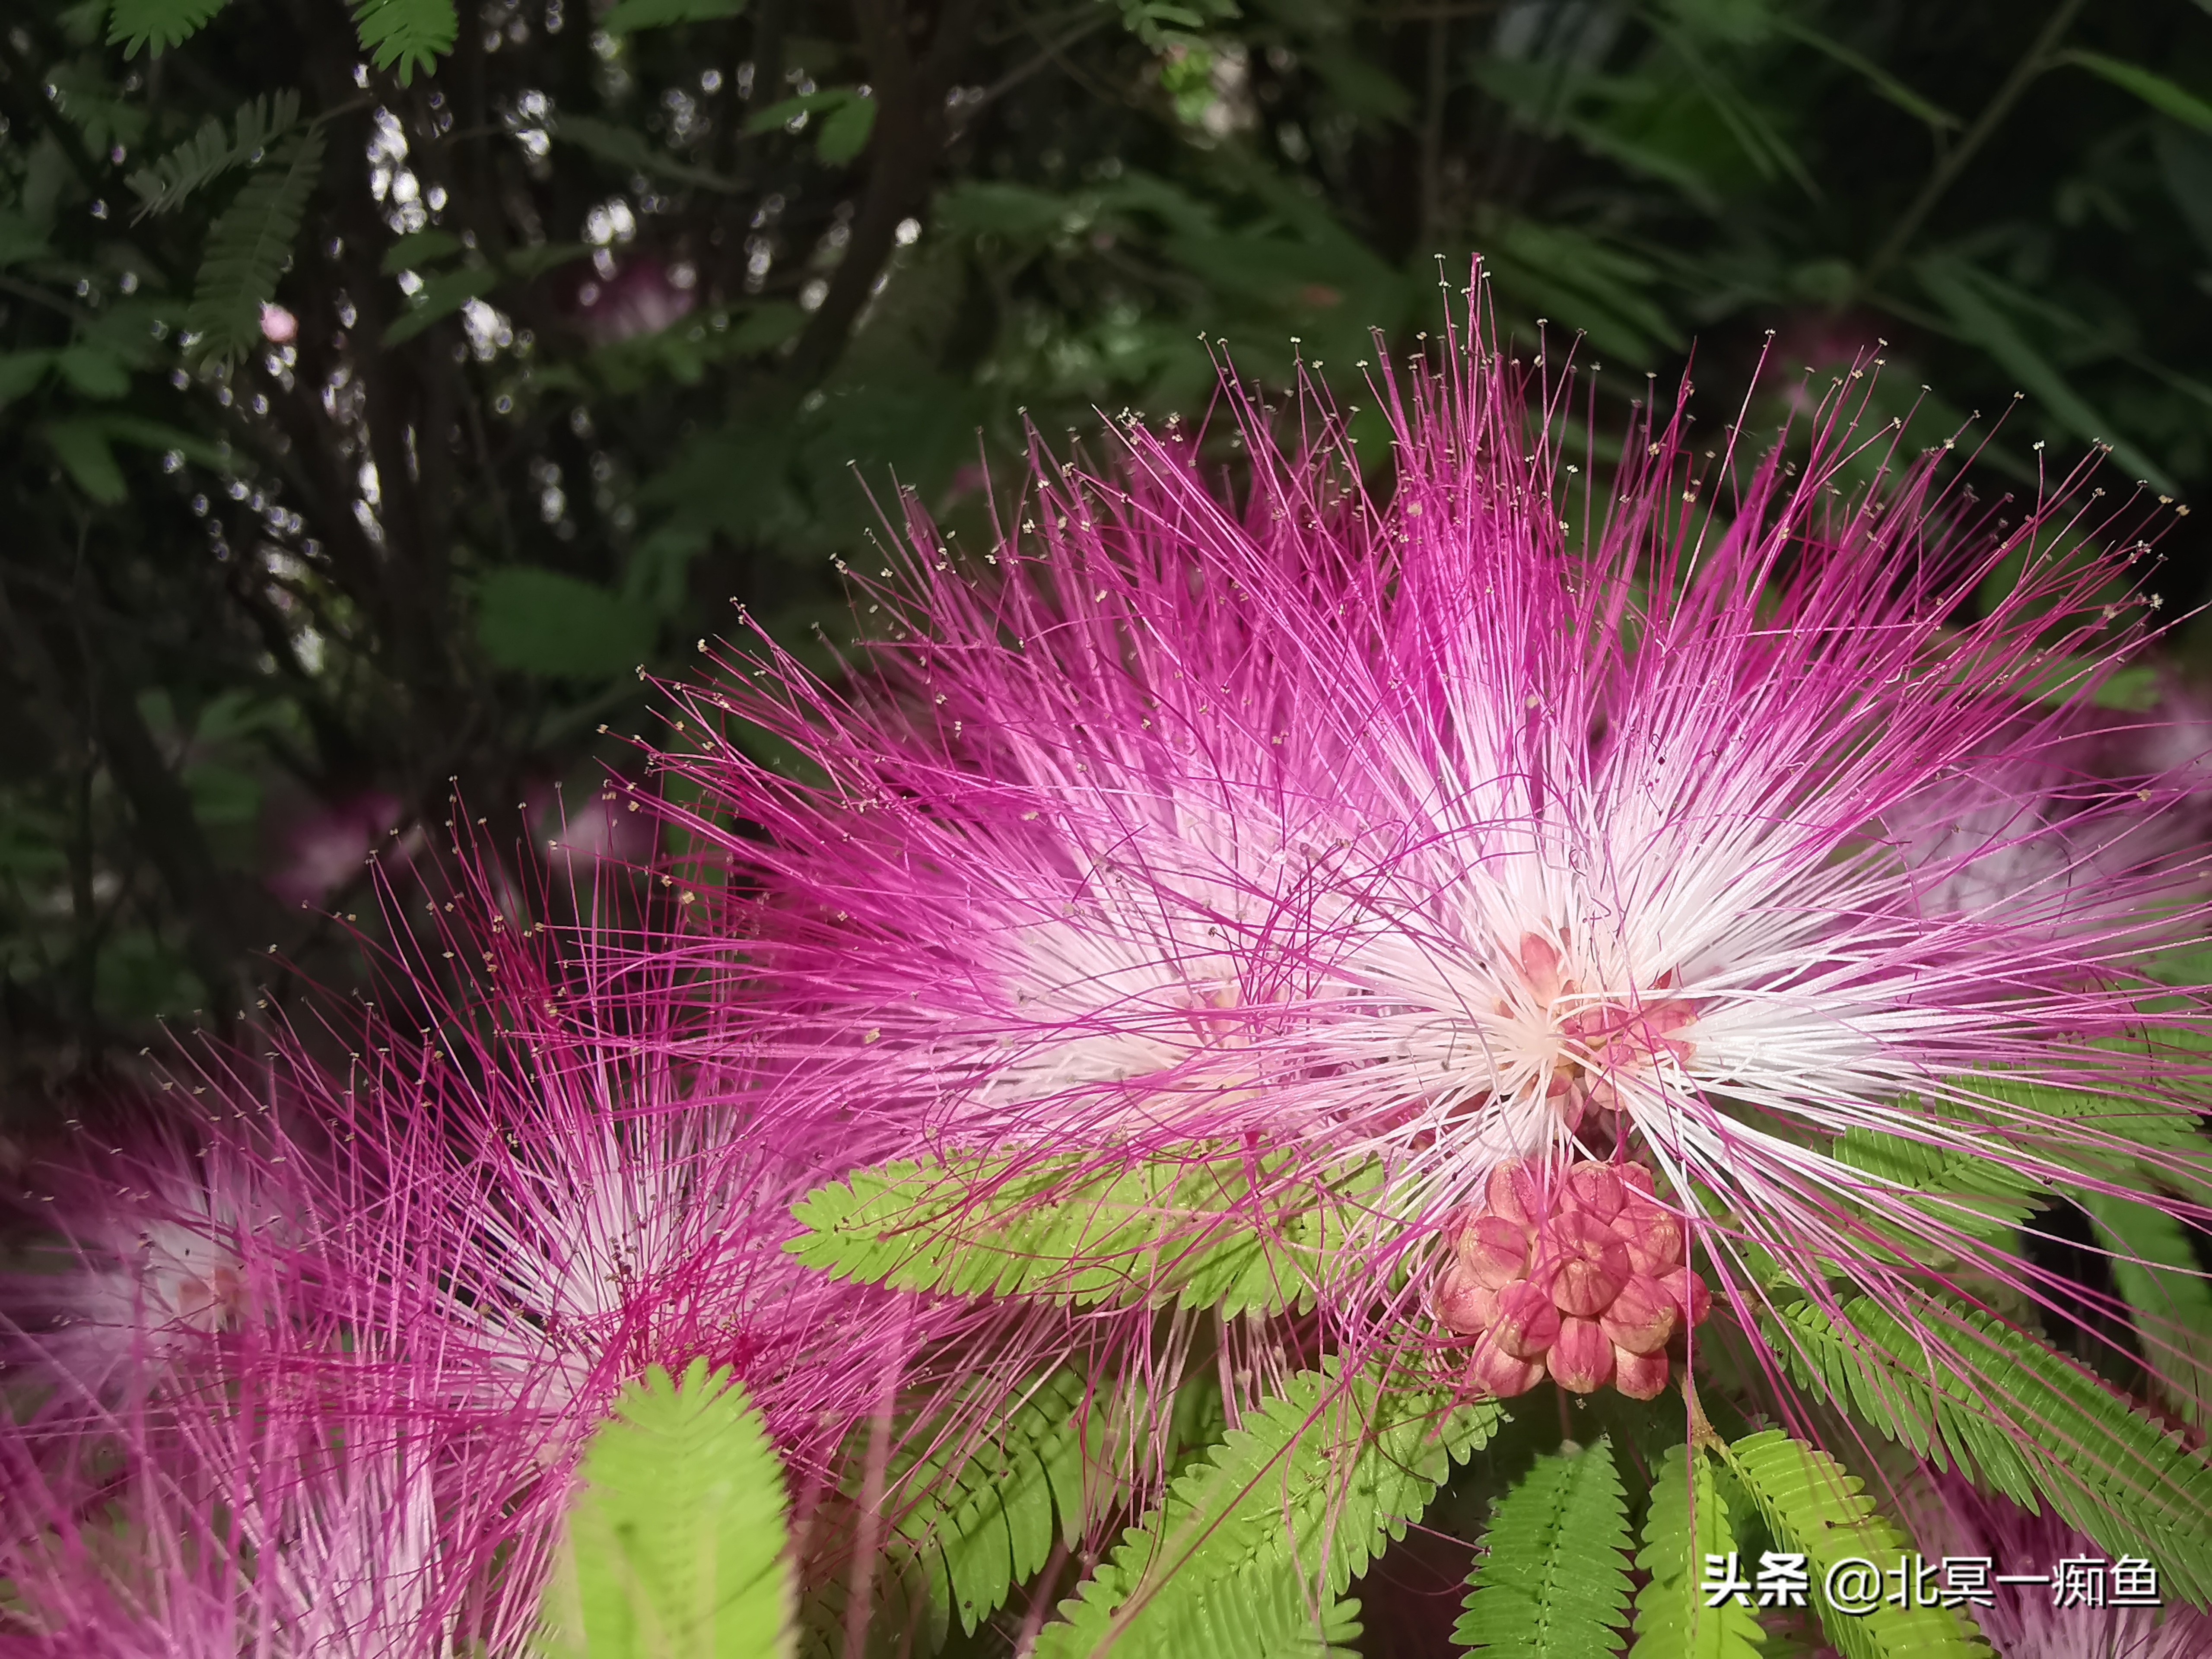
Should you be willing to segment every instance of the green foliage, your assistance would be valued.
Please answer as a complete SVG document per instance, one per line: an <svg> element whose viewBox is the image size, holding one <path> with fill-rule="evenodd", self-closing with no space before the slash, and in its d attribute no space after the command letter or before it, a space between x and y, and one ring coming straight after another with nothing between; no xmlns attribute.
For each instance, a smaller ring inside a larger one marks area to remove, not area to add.
<svg viewBox="0 0 2212 1659"><path fill-rule="evenodd" d="M1086 1518L1086 1486L1097 1490L1086 1468L1086 1446L1096 1458L1110 1428L1085 1378L1066 1369L1051 1374L944 1449L925 1447L892 1468L886 1507L896 1516L886 1555L892 1567L910 1575L917 1570L926 1583L931 1648L942 1647L952 1614L970 1634L1007 1600L1012 1587L1043 1568L1056 1537L1073 1548Z"/></svg>
<svg viewBox="0 0 2212 1659"><path fill-rule="evenodd" d="M184 42L208 23L225 5L228 0L113 0L107 36L108 44L124 46L125 58L133 57L143 47L157 55Z"/></svg>
<svg viewBox="0 0 2212 1659"><path fill-rule="evenodd" d="M44 436L55 456L76 487L95 503L110 504L122 501L127 494L126 483L103 430L96 421L78 418L51 422L44 428Z"/></svg>
<svg viewBox="0 0 2212 1659"><path fill-rule="evenodd" d="M386 250L379 267L383 273L390 275L428 266L461 252L465 244L449 232L434 228L415 232L400 237Z"/></svg>
<svg viewBox="0 0 2212 1659"><path fill-rule="evenodd" d="M2101 1242L2112 1252L2112 1269L2116 1287L2131 1307L2153 1383L2170 1407L2185 1421L2201 1427L2212 1419L2212 1292L2183 1223L2146 1203L2100 1191L2086 1191L2078 1200L2098 1224Z"/></svg>
<svg viewBox="0 0 2212 1659"><path fill-rule="evenodd" d="M2123 435L2121 428L2075 388L2057 364L2027 337L2018 317L2022 302L2010 286L1957 255L1942 254L1923 258L1914 270L1921 288L1942 310L1960 335L1980 346L2076 437L2093 444L2106 444L2122 465L2169 495L2179 489L2162 467Z"/></svg>
<svg viewBox="0 0 2212 1659"><path fill-rule="evenodd" d="M635 672L650 653L656 629L653 616L637 603L555 571L517 566L496 570L486 578L477 596L478 637L488 657L501 666L524 672L581 678L604 678Z"/></svg>
<svg viewBox="0 0 2212 1659"><path fill-rule="evenodd" d="M1315 1174L1288 1152L1248 1158L1198 1148L1189 1156L1156 1154L1129 1164L1113 1155L962 1156L946 1163L898 1163L862 1171L811 1192L794 1210L805 1231L787 1245L805 1262L848 1279L968 1295L1039 1295L1082 1304L1110 1302L1218 1308L1225 1318L1249 1310L1278 1311L1297 1304L1328 1276L1381 1190L1380 1170L1370 1164Z"/></svg>
<svg viewBox="0 0 2212 1659"><path fill-rule="evenodd" d="M2045 1195L2045 1189L1980 1151L1965 1151L1853 1127L1831 1143L1830 1154L1838 1162L1873 1178L1889 1204L1902 1204L1924 1213L1929 1220L1925 1231L1884 1220L1880 1225L1911 1251L1942 1250L1960 1236L1983 1241L2008 1241Z"/></svg>
<svg viewBox="0 0 2212 1659"><path fill-rule="evenodd" d="M1628 1659L1758 1659L1767 1637L1749 1611L1728 1600L1709 1608L1703 1590L1705 1558L1738 1550L1728 1504L1705 1453L1678 1446L1668 1452L1656 1470L1640 1550L1634 1565L1650 1577L1637 1595L1634 1633Z"/></svg>
<svg viewBox="0 0 2212 1659"><path fill-rule="evenodd" d="M1082 1659L1110 1650L1119 1659L1201 1653L1212 1659L1283 1659L1329 1650L1354 1634L1353 1606L1340 1600L1352 1582L1425 1508L1450 1468L1488 1439L1503 1415L1496 1403L1455 1404L1449 1391L1415 1386L1376 1367L1346 1374L1335 1359L1291 1376L1283 1392L1246 1417L1206 1460L1171 1482L1164 1504L1137 1523L1038 1637L1036 1659Z"/></svg>
<svg viewBox="0 0 2212 1659"><path fill-rule="evenodd" d="M2204 1137L2198 1113L2175 1102L2132 1090L2115 1092L2090 1085L2069 1087L2055 1067L2053 1076L2039 1078L1990 1073L1958 1079L1962 1090L1975 1103L1969 1111L1977 1133L2098 1182L2172 1188L2201 1202L2212 1200L2212 1141ZM2184 1035L2179 1046L2185 1052L2197 1040ZM2152 1030L2153 1042L2178 1034ZM2135 1038L2128 1046L2141 1048L2143 1040Z"/></svg>
<svg viewBox="0 0 2212 1659"><path fill-rule="evenodd" d="M746 131L756 134L766 133L804 116L822 115L817 131L816 151L825 165L842 165L856 158L866 147L877 113L874 99L859 88L830 88L781 100L758 112L747 122Z"/></svg>
<svg viewBox="0 0 2212 1659"><path fill-rule="evenodd" d="M267 147L291 129L299 118L300 100L297 91L286 88L270 98L258 98L239 108L229 134L219 120L209 119L195 135L146 167L131 173L127 182L141 200L137 216L170 212L192 193L231 168L255 164Z"/></svg>
<svg viewBox="0 0 2212 1659"><path fill-rule="evenodd" d="M1496 1507L1453 1640L1485 1653L1530 1655L1531 1659L1571 1659L1611 1651L1630 1600L1626 1554L1630 1538L1625 1498L1608 1437L1587 1449L1571 1449L1539 1459L1535 1467Z"/></svg>
<svg viewBox="0 0 2212 1659"><path fill-rule="evenodd" d="M351 0L354 19L362 47L378 70L395 70L402 85L410 84L415 70L432 71L438 59L452 51L458 32L458 19L454 0Z"/></svg>
<svg viewBox="0 0 2212 1659"><path fill-rule="evenodd" d="M725 194L740 189L737 181L675 158L635 130L587 116L566 114L559 122L558 138L596 156L635 172Z"/></svg>
<svg viewBox="0 0 2212 1659"><path fill-rule="evenodd" d="M621 0L600 20L599 27L610 35L618 36L630 32L695 22L720 21L737 17L744 12L748 0Z"/></svg>
<svg viewBox="0 0 2212 1659"><path fill-rule="evenodd" d="M781 1464L743 1386L695 1359L678 1384L656 1365L623 1394L613 1419L595 1432L580 1466L582 1486L571 1504L556 1578L548 1591L546 1651L568 1659L767 1659L791 1653L791 1593L784 1559L786 1503Z"/></svg>
<svg viewBox="0 0 2212 1659"><path fill-rule="evenodd" d="M1877 1513L1857 1478L1849 1474L1828 1455L1778 1430L1767 1430L1737 1442L1723 1451L1729 1467L1758 1506L1779 1550L1804 1553L1825 1632L1846 1659L1991 1659L1991 1650L1954 1611L1939 1607L1899 1607L1884 1603L1863 1614L1830 1610L1819 1591L1826 1569L1836 1561L1855 1558L1881 1565L1897 1562L1913 1549L1907 1539Z"/></svg>
<svg viewBox="0 0 2212 1659"><path fill-rule="evenodd" d="M1786 1305L1768 1323L1769 1338L1797 1382L1819 1391L1855 1418L1942 1468L1949 1467L2032 1509L2047 1500L2058 1515L2111 1553L2147 1555L2159 1565L2168 1585L2196 1601L2212 1596L2212 1462L2184 1449L2177 1433L2143 1417L2087 1371L2039 1341L1979 1313L1931 1300L1920 1308L1913 1328L1862 1296L1832 1313L1810 1300Z"/></svg>
<svg viewBox="0 0 2212 1659"><path fill-rule="evenodd" d="M2154 109L2202 132L2212 132L2212 105L2155 72L2104 54L2076 49L2063 53L2058 61L2074 64L2131 94Z"/></svg>
<svg viewBox="0 0 2212 1659"><path fill-rule="evenodd" d="M386 327L381 343L387 350L414 337L435 323L459 312L469 301L483 297L499 285L501 274L487 267L458 269L433 276L412 298L410 307Z"/></svg>
<svg viewBox="0 0 2212 1659"><path fill-rule="evenodd" d="M202 256L193 300L185 319L201 356L226 363L245 356L258 343L261 307L271 300L299 234L302 217L319 177L325 147L321 127L313 125L280 143L212 226Z"/></svg>

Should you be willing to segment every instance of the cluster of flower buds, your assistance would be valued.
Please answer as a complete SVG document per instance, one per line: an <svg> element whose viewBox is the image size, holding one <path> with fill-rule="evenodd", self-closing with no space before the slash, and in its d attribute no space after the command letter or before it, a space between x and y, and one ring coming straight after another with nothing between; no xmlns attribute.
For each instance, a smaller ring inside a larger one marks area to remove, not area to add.
<svg viewBox="0 0 2212 1659"><path fill-rule="evenodd" d="M1547 1168L1513 1159L1495 1168L1487 1182L1486 1206L1460 1230L1452 1261L1431 1292L1435 1313L1454 1333L1475 1339L1466 1368L1468 1382L1488 1395L1504 1398L1529 1390L1548 1372L1564 1389L1586 1395L1609 1382L1632 1399L1649 1400L1661 1393L1669 1376L1668 1342L1710 1313L1711 1296L1701 1278L1684 1264L1681 1223L1654 1200L1651 1173L1640 1164L1586 1160Z"/></svg>

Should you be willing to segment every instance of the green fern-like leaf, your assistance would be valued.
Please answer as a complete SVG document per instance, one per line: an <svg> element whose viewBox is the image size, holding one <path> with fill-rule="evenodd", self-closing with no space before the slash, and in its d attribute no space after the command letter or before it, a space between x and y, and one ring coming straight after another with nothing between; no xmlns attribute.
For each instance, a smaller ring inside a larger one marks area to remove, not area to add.
<svg viewBox="0 0 2212 1659"><path fill-rule="evenodd" d="M454 0L352 0L354 20L362 47L378 70L396 69L401 84L410 85L414 70L434 71L438 58L451 52L458 35L458 20Z"/></svg>
<svg viewBox="0 0 2212 1659"><path fill-rule="evenodd" d="M2172 1186L2200 1201L2212 1201L2212 1142L2203 1134L2197 1111L2173 1103L2086 1082L2079 1088L2057 1079L1984 1073L1956 1079L1959 1088L1976 1103L1971 1114L2007 1146L2102 1182L2132 1187L2148 1175L2154 1184ZM2116 1039L2096 1047L2122 1046Z"/></svg>
<svg viewBox="0 0 2212 1659"><path fill-rule="evenodd" d="M1571 1659L1612 1651L1630 1599L1626 1556L1629 1536L1624 1494L1607 1437L1589 1449L1545 1456L1496 1508L1453 1639L1479 1651L1531 1656L1531 1659Z"/></svg>
<svg viewBox="0 0 2212 1659"><path fill-rule="evenodd" d="M113 0L106 43L124 46L126 59L147 47L155 56L181 43L206 25L225 5L228 0Z"/></svg>
<svg viewBox="0 0 2212 1659"><path fill-rule="evenodd" d="M969 1633L1006 1601L1012 1587L1043 1567L1057 1536L1073 1548L1086 1520L1085 1447L1099 1448L1108 1427L1080 1375L1064 1370L1047 1377L969 1444L922 1456L898 1473L890 1489L890 1505L898 1515L890 1553L898 1565L917 1565L929 1585L930 1647L942 1646L952 1613Z"/></svg>
<svg viewBox="0 0 2212 1659"><path fill-rule="evenodd" d="M942 1164L900 1163L860 1172L811 1193L794 1211L807 1231L787 1245L806 1263L849 1279L960 1294L1040 1296L1080 1304L1106 1303L1218 1308L1224 1316L1289 1308L1319 1285L1367 1214L1382 1182L1376 1164L1322 1176L1293 1176L1290 1157L1261 1159L1157 1157L1126 1164L1086 1157L965 1158Z"/></svg>
<svg viewBox="0 0 2212 1659"><path fill-rule="evenodd" d="M1333 1358L1318 1371L1300 1372L1201 1462L1171 1483L1165 1503L1133 1528L1038 1638L1036 1659L1079 1659L1110 1650L1119 1658L1204 1653L1211 1659L1267 1659L1296 1653L1310 1656L1349 1638L1353 1608L1341 1599L1351 1583L1431 1500L1451 1465L1486 1441L1503 1416L1496 1403L1455 1404L1447 1391L1393 1386L1379 1365L1346 1376Z"/></svg>
<svg viewBox="0 0 2212 1659"><path fill-rule="evenodd" d="M1921 1313L1921 1328L1913 1330L1867 1297L1856 1297L1834 1316L1810 1301L1787 1306L1769 1324L1768 1336L1799 1382L1823 1392L1861 1421L1940 1467L1951 1467L2034 1510L2045 1499L2063 1519L2112 1553L2147 1555L2160 1567L2168 1586L2201 1605L2212 1593L2212 1462L2182 1449L2178 1435L2138 1413L2091 1373L2038 1340L1979 1313L1931 1301Z"/></svg>
<svg viewBox="0 0 2212 1659"><path fill-rule="evenodd" d="M268 146L297 124L300 105L298 92L289 88L241 106L228 134L221 121L210 118L194 136L149 165L130 174L126 183L142 200L133 220L172 210L191 194L231 168L252 163Z"/></svg>
<svg viewBox="0 0 2212 1659"><path fill-rule="evenodd" d="M599 27L611 36L638 30L734 18L744 12L748 0L621 0L601 21Z"/></svg>
<svg viewBox="0 0 2212 1659"><path fill-rule="evenodd" d="M320 172L325 147L321 127L314 125L283 141L253 174L211 228L185 324L202 356L222 361L233 361L252 349L259 334L260 307L273 297Z"/></svg>
<svg viewBox="0 0 2212 1659"><path fill-rule="evenodd" d="M1820 1611L1825 1632L1846 1659L1992 1659L1991 1650L1956 1612L1940 1607L1894 1607L1886 1602L1861 1615L1827 1608L1819 1589L1831 1564L1854 1558L1882 1565L1899 1561L1912 1551L1905 1536L1877 1513L1857 1479L1850 1475L1828 1455L1778 1430L1767 1430L1725 1447L1723 1455L1760 1510L1779 1549L1806 1555L1814 1606Z"/></svg>
<svg viewBox="0 0 2212 1659"><path fill-rule="evenodd" d="M1056 1543L1073 1550L1088 1527L1129 1502L1133 1480L1151 1462L1158 1429L1171 1467L1192 1447L1213 1443L1220 1433L1218 1393L1207 1377L1194 1376L1177 1391L1162 1424L1141 1386L1103 1392L1076 1372L1063 1370L1007 1390L988 1376L943 1400L926 1422L902 1425L887 1465L879 1512L890 1517L890 1531L875 1547L866 1654L890 1656L910 1638L916 1655L943 1647L955 1615L970 1635L1049 1559ZM800 1659L842 1659L852 1573L841 1572L811 1589L801 1613ZM858 1504L857 1467L842 1490L846 1500ZM864 1430L848 1448L858 1465L868 1437Z"/></svg>
<svg viewBox="0 0 2212 1659"><path fill-rule="evenodd" d="M2212 1283L2208 1283L2181 1221L2150 1205L2103 1192L2084 1192L2080 1197L2113 1254L2112 1267L2116 1287L2133 1309L2145 1356L2160 1393L2184 1420L2201 1426L2212 1418Z"/></svg>
<svg viewBox="0 0 2212 1659"><path fill-rule="evenodd" d="M698 1358L677 1385L657 1366L624 1393L613 1419L595 1433L581 1464L583 1485L568 1512L562 1560L548 1596L546 1651L562 1659L766 1659L792 1651L791 1592L784 1555L786 1522L782 1472L761 1418L740 1385Z"/></svg>
<svg viewBox="0 0 2212 1659"><path fill-rule="evenodd" d="M1767 1638L1749 1610L1728 1601L1709 1608L1703 1589L1705 1559L1738 1550L1729 1508L1706 1455L1680 1446L1669 1449L1656 1473L1638 1565L1651 1577L1637 1595L1633 1643L1628 1659L1759 1659Z"/></svg>
<svg viewBox="0 0 2212 1659"><path fill-rule="evenodd" d="M1855 1126L1836 1139L1829 1150L1836 1160L1863 1173L1930 1218L1928 1243L1938 1244L1958 1235L1981 1240L2008 1239L2033 1211L2047 1189L1990 1158L1986 1151L1969 1151L1922 1143ZM1883 1231L1905 1237L1918 1238L1918 1231L1902 1228L1892 1222Z"/></svg>

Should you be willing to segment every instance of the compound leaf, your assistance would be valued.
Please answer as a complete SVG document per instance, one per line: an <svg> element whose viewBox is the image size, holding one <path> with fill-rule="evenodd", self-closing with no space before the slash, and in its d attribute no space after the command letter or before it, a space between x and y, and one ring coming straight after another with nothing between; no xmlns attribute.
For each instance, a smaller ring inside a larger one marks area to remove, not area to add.
<svg viewBox="0 0 2212 1659"><path fill-rule="evenodd" d="M300 105L298 92L287 88L269 98L258 98L239 108L229 133L218 119L210 118L191 137L149 165L130 174L126 183L141 199L135 219L172 210L191 194L230 169L256 162L268 146L297 124Z"/></svg>
<svg viewBox="0 0 2212 1659"><path fill-rule="evenodd" d="M1831 1310L1810 1300L1787 1305L1766 1321L1768 1339L1798 1382L1820 1391L1860 1420L1941 1468L1951 1467L2033 1510L2046 1500L2063 1519L2114 1554L2141 1554L2157 1563L2167 1583L2201 1605L2212 1593L2212 1462L2182 1447L2179 1434L2144 1417L2088 1371L2039 1341L1984 1314L1929 1299L1911 1327L1865 1296Z"/></svg>
<svg viewBox="0 0 2212 1659"><path fill-rule="evenodd" d="M677 1383L656 1365L623 1393L613 1418L594 1434L580 1468L583 1483L568 1511L562 1556L549 1596L548 1650L566 1659L641 1659L665 1653L735 1659L791 1654L793 1627L782 1471L761 1416L741 1384L699 1358Z"/></svg>
<svg viewBox="0 0 2212 1659"><path fill-rule="evenodd" d="M452 52L459 31L454 0L353 0L353 16L362 47L379 70L396 68L400 83L409 85L415 70L434 70L438 58Z"/></svg>
<svg viewBox="0 0 2212 1659"><path fill-rule="evenodd" d="M1678 1446L1668 1450L1655 1474L1638 1567L1652 1576L1638 1595L1630 1659L1758 1659L1766 1636L1749 1611L1728 1599L1711 1607L1702 1588L1706 1558L1733 1554L1737 1547L1728 1505L1705 1454Z"/></svg>
<svg viewBox="0 0 2212 1659"><path fill-rule="evenodd" d="M1470 1590L1453 1640L1479 1651L1528 1656L1528 1659L1579 1659L1582 1655L1612 1652L1630 1600L1626 1553L1629 1538L1625 1497L1607 1437L1592 1447L1540 1457L1528 1474L1498 1503L1483 1540L1484 1553L1470 1577Z"/></svg>
<svg viewBox="0 0 2212 1659"><path fill-rule="evenodd" d="M126 58L135 56L141 48L149 48L154 56L178 45L204 27L225 5L228 0L113 0L106 43L124 46Z"/></svg>
<svg viewBox="0 0 2212 1659"><path fill-rule="evenodd" d="M1312 1173L1287 1153L1248 1159L1197 1150L1124 1162L1109 1154L970 1156L930 1163L902 1162L863 1170L812 1192L794 1210L806 1231L787 1244L805 1262L848 1279L969 1295L1034 1295L1072 1302L1218 1306L1226 1317L1254 1308L1274 1312L1292 1305L1320 1283L1356 1231L1381 1182L1376 1165Z"/></svg>
<svg viewBox="0 0 2212 1659"><path fill-rule="evenodd" d="M1212 1659L1264 1659L1331 1650L1353 1633L1352 1606L1341 1600L1352 1580L1425 1509L1451 1467L1489 1438L1503 1416L1496 1402L1455 1403L1449 1390L1402 1386L1378 1364L1346 1375L1333 1356L1319 1370L1300 1372L1195 1467L1171 1482L1164 1504L1129 1529L1115 1549L1038 1636L1036 1659L1077 1659L1109 1650L1119 1659L1204 1652Z"/></svg>
<svg viewBox="0 0 2212 1659"><path fill-rule="evenodd" d="M1876 1595L1881 1595L1881 1565L1911 1553L1906 1538L1875 1511L1858 1478L1850 1475L1828 1455L1778 1430L1766 1430L1725 1447L1723 1455L1765 1519L1778 1550L1805 1555L1812 1604L1820 1613L1825 1632L1845 1659L1993 1659L1990 1648L1954 1611L1938 1606L1899 1607L1882 1601L1869 1607L1831 1608L1820 1590L1830 1565L1849 1559L1875 1564Z"/></svg>
<svg viewBox="0 0 2212 1659"><path fill-rule="evenodd" d="M234 360L252 349L258 337L261 307L273 297L320 172L325 146L320 126L313 125L283 141L211 226L185 322L201 355L223 361Z"/></svg>

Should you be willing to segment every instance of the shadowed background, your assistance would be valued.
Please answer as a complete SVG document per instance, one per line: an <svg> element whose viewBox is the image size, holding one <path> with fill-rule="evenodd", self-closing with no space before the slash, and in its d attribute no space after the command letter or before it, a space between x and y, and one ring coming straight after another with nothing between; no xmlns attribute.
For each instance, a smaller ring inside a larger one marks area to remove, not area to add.
<svg viewBox="0 0 2212 1659"><path fill-rule="evenodd" d="M1504 328L1581 343L1602 428L1695 359L1704 418L1730 419L1771 330L1759 416L1769 426L1875 355L1879 419L1912 410L1915 446L2004 414L1978 482L2001 492L2110 443L2106 483L2190 499L2212 471L2212 15L2185 0L1923 4L1899 0L1094 1L1018 7L1000 0L25 0L0 35L0 1152L125 1076L164 1022L222 1026L360 977L348 917L379 929L369 850L405 896L460 794L484 847L529 888L602 857L641 867L672 850L602 786L611 774L647 786L631 735L665 736L639 670L683 674L738 600L818 668L860 630L836 574L901 487L972 546L1020 468L1025 419L1055 442L1107 414L1203 416L1218 340L1252 377L1279 386L1297 358L1358 404L1371 329L1413 350L1480 251ZM2179 519L2162 545L2171 615L2203 586L2199 520ZM618 897L641 921L666 899L643 873Z"/></svg>

